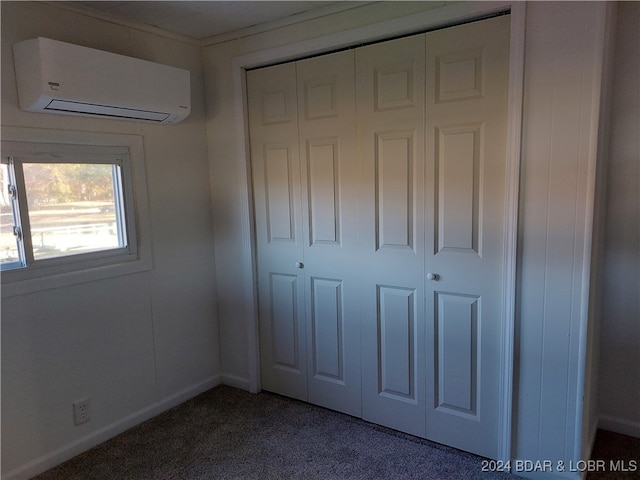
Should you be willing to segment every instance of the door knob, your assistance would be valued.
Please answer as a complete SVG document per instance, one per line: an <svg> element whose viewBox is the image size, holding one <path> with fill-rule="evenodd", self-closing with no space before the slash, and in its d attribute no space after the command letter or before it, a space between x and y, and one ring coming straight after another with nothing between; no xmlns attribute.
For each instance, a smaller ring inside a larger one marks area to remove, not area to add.
<svg viewBox="0 0 640 480"><path fill-rule="evenodd" d="M427 275L427 279L431 281L438 281L440 277L439 274L435 273L428 273Z"/></svg>
<svg viewBox="0 0 640 480"><path fill-rule="evenodd" d="M302 262L296 262L295 266L300 269L303 269L304 267L304 263Z"/></svg>

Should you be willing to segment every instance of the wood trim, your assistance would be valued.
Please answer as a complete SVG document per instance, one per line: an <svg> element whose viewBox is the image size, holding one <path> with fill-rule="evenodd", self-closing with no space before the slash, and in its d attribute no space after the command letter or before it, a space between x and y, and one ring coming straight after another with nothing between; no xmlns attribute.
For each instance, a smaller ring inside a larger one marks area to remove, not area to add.
<svg viewBox="0 0 640 480"><path fill-rule="evenodd" d="M242 238L243 263L242 268L244 279L244 304L246 309L245 316L248 351L248 390L254 394L261 390L260 375L260 367L258 317L258 302L256 266L255 238L252 205L251 175L250 171L249 128L246 89L246 77L245 73L246 57L234 58L232 65L232 76L233 74L236 131L241 133L237 146L238 156L238 168L240 179L238 183L240 187Z"/></svg>
<svg viewBox="0 0 640 480"><path fill-rule="evenodd" d="M609 114L611 82L613 67L617 6L613 1L601 5L602 15L597 16L593 56L593 83L591 105L589 116L589 141L584 142L587 146L587 167L585 192L584 231L579 321L577 397L573 459L582 459L586 449L594 445L588 445L590 435L595 436L596 426L588 424L596 422L593 418L587 419L584 406L598 400L590 397L597 395L597 391L589 391L588 386L592 378L586 378L588 374L594 375L589 369L588 362L593 353L588 350L589 323L600 320L593 317L600 313L598 307L602 290L591 287L599 280L598 263L603 253L602 238L605 220L598 215L599 204L607 200L601 196L606 193L606 185L598 185L598 182L606 182L605 171L609 148Z"/></svg>
<svg viewBox="0 0 640 480"><path fill-rule="evenodd" d="M518 227L521 147L523 104L526 2L516 2L511 8L508 114L507 123L507 142L505 190L503 280L503 301L501 309L502 324L500 389L499 450L499 458L504 461L509 461L511 457L512 427L513 413L512 405L513 401L514 355L516 300Z"/></svg>

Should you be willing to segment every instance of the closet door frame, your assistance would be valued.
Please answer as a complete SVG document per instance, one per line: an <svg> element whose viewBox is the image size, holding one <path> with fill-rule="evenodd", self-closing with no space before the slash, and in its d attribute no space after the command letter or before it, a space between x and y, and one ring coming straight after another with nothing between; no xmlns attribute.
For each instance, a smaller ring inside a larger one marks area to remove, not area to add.
<svg viewBox="0 0 640 480"><path fill-rule="evenodd" d="M506 461L511 460L514 386L514 347L518 212L522 123L524 64L526 2L501 1L497 2L463 2L395 19L236 57L232 64L234 84L233 94L237 132L243 132L237 143L237 163L241 190L239 194L242 200L241 211L244 289L243 296L247 305L246 332L248 346L248 390L255 393L261 391L256 271L249 145L249 134L246 89L246 70L333 51L354 45L408 35L485 17L496 13L509 11L511 16L510 37L505 189L503 278L502 287L504 294L501 309L501 361L500 386L499 459Z"/></svg>

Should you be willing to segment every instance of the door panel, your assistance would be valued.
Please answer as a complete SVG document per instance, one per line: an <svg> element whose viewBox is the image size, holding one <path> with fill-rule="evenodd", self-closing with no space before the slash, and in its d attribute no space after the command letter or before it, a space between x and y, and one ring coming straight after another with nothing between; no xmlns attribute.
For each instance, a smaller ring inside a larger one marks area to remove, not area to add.
<svg viewBox="0 0 640 480"><path fill-rule="evenodd" d="M307 348L311 355L308 365L308 389L310 402L357 416L361 414L360 383L360 331L357 280L358 243L357 206L357 183L354 56L353 51L346 51L296 62L297 85L299 102L299 127L302 191L302 205L306 288L311 298L306 307L307 326Z"/></svg>
<svg viewBox="0 0 640 480"><path fill-rule="evenodd" d="M470 417L477 417L478 393L477 377L480 364L478 356L478 333L480 299L474 296L442 293L437 293L436 327L436 390L437 402L436 409L455 415L466 415Z"/></svg>
<svg viewBox="0 0 640 480"><path fill-rule="evenodd" d="M297 303L298 277L294 275L280 274L271 272L270 281L271 327L272 334L271 341L271 349L273 353L273 366L278 369L291 371L296 374L300 374L301 360L299 353L300 347L298 331L298 307Z"/></svg>
<svg viewBox="0 0 640 480"><path fill-rule="evenodd" d="M426 222L433 227L426 236L426 270L439 276L426 282L427 342L427 438L495 459L498 453L499 375L500 329L501 323L505 155L508 76L509 16L505 16L432 32L426 34L427 66L427 145Z"/></svg>
<svg viewBox="0 0 640 480"><path fill-rule="evenodd" d="M301 210L297 102L294 65L288 64L247 72L247 80L251 154L256 232L258 295L260 327L261 383L264 389L307 401L306 339L304 282L303 271L295 266L303 259L302 215Z"/></svg>
<svg viewBox="0 0 640 480"><path fill-rule="evenodd" d="M358 134L360 166L359 200L360 296L362 331L362 395L363 419L424 437L425 413L424 268L424 36L415 36L360 48L356 52Z"/></svg>
<svg viewBox="0 0 640 480"><path fill-rule="evenodd" d="M416 297L415 290L396 287L378 286L378 336L379 340L378 349L378 390L382 395L403 401L416 402L416 369L414 352L416 343L416 327L415 306Z"/></svg>
<svg viewBox="0 0 640 480"><path fill-rule="evenodd" d="M339 143L337 138L309 140L307 146L308 173L309 224L310 246L321 243L339 245L341 240L340 230L341 222L340 186L339 182L340 171Z"/></svg>
<svg viewBox="0 0 640 480"><path fill-rule="evenodd" d="M414 248L414 232L415 228L413 214L413 173L414 151L413 132L376 133L375 175L376 179L375 186L376 250L388 247L399 247Z"/></svg>
<svg viewBox="0 0 640 480"><path fill-rule="evenodd" d="M266 218L267 222L267 236L269 242L280 241L295 241L295 225L293 181L291 174L293 167L292 162L291 147L280 145L264 145L264 178Z"/></svg>
<svg viewBox="0 0 640 480"><path fill-rule="evenodd" d="M437 139L435 156L436 160L436 213L437 217L436 224L437 253L442 252L446 249L479 253L478 241L480 236L478 231L481 196L480 188L480 158L482 139L482 126L478 124L438 128L436 132Z"/></svg>
<svg viewBox="0 0 640 480"><path fill-rule="evenodd" d="M311 277L311 325L312 331L311 348L313 360L313 368L312 375L316 378L322 377L326 380L344 385L344 357L343 352L344 310L342 294L342 280Z"/></svg>

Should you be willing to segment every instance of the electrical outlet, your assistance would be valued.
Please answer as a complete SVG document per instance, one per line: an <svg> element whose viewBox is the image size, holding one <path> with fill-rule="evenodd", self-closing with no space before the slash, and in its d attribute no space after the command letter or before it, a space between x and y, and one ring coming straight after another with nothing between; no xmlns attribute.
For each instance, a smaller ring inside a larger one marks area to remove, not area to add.
<svg viewBox="0 0 640 480"><path fill-rule="evenodd" d="M90 398L86 397L73 403L74 422L76 426L86 422L90 420L90 406L89 399Z"/></svg>

